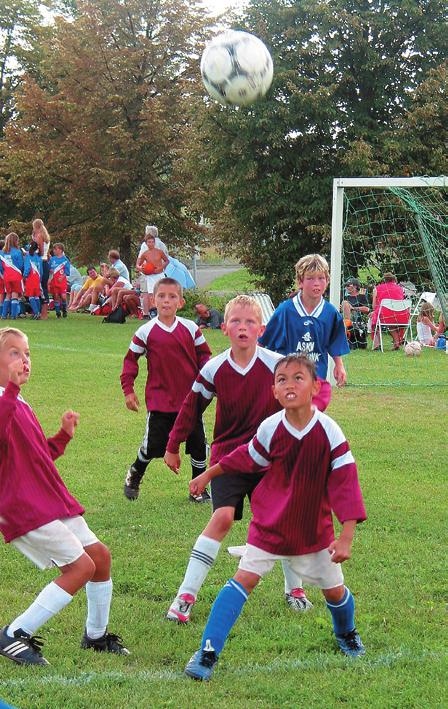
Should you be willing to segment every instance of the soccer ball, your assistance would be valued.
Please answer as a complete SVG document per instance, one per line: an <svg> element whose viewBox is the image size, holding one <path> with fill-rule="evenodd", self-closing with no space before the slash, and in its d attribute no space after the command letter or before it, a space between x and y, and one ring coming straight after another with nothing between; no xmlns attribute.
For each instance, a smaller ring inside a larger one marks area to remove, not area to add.
<svg viewBox="0 0 448 709"><path fill-rule="evenodd" d="M152 262L148 261L146 261L143 266L142 270L145 275L151 275L153 274L155 270L155 266Z"/></svg>
<svg viewBox="0 0 448 709"><path fill-rule="evenodd" d="M422 348L421 344L417 341L413 341L409 342L405 345L404 350L405 354L410 357L414 356L418 356L421 354Z"/></svg>
<svg viewBox="0 0 448 709"><path fill-rule="evenodd" d="M253 35L240 31L228 31L215 38L205 49L201 59L200 68L203 82L210 96L221 103L243 106L249 105L266 93L271 84L273 76L273 63L270 53L262 41Z"/></svg>

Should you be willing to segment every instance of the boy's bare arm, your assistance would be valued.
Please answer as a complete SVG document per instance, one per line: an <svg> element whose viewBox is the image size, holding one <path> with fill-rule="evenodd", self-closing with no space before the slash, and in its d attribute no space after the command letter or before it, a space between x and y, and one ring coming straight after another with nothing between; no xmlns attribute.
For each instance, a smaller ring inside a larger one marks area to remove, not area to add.
<svg viewBox="0 0 448 709"><path fill-rule="evenodd" d="M218 463L213 466L209 468L203 473L199 475L195 478L191 480L189 484L190 494L194 496L200 495L205 489L209 482L214 478L220 475L224 472L220 464Z"/></svg>
<svg viewBox="0 0 448 709"><path fill-rule="evenodd" d="M335 364L334 370L333 372L335 380L336 380L337 386L341 387L346 384L347 378L345 369L342 358L341 356L335 356L333 357Z"/></svg>
<svg viewBox="0 0 448 709"><path fill-rule="evenodd" d="M335 539L328 548L331 555L331 561L335 563L342 563L351 557L351 549L357 522L356 520L348 520L343 523L341 533L338 539Z"/></svg>

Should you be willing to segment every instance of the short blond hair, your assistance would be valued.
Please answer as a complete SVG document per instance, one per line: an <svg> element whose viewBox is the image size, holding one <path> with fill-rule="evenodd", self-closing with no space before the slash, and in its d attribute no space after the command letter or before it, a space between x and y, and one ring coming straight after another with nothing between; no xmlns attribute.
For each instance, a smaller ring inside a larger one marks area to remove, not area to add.
<svg viewBox="0 0 448 709"><path fill-rule="evenodd" d="M317 272L325 274L328 281L330 280L330 276L329 265L326 259L318 254L311 254L303 257L295 264L295 271L297 284L303 282L306 273L315 273Z"/></svg>
<svg viewBox="0 0 448 709"><path fill-rule="evenodd" d="M3 349L8 338L12 336L19 336L23 338L28 341L28 338L26 334L20 330L16 328L9 327L0 328L0 350Z"/></svg>
<svg viewBox="0 0 448 709"><path fill-rule="evenodd" d="M253 297L248 295L243 294L235 297L228 302L225 308L224 315L224 324L228 321L229 316L232 309L237 306L250 308L254 311L261 324L262 320L262 312L261 307L257 301Z"/></svg>

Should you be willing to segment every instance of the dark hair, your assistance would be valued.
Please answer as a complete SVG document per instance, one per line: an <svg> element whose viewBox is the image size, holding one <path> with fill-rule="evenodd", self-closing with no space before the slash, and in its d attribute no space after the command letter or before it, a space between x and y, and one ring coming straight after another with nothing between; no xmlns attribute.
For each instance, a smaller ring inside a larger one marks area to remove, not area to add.
<svg viewBox="0 0 448 709"><path fill-rule="evenodd" d="M30 246L29 249L29 255L33 255L37 252L39 252L39 247L38 243L33 241Z"/></svg>
<svg viewBox="0 0 448 709"><path fill-rule="evenodd" d="M64 248L64 244L60 242L57 242L53 244L53 250L54 248L58 248L61 249L62 251L66 250Z"/></svg>
<svg viewBox="0 0 448 709"><path fill-rule="evenodd" d="M181 284L176 280L172 278L168 277L164 277L157 281L157 282L154 286L153 295L154 293L154 297L161 286L176 286L178 290L179 295L182 299L183 295L183 289Z"/></svg>
<svg viewBox="0 0 448 709"><path fill-rule="evenodd" d="M87 268L87 274L90 270L94 270L97 271L96 267L94 266L89 265Z"/></svg>
<svg viewBox="0 0 448 709"><path fill-rule="evenodd" d="M5 242L2 238L0 241L0 250L2 250L5 244Z"/></svg>
<svg viewBox="0 0 448 709"><path fill-rule="evenodd" d="M305 367L310 374L314 382L317 379L315 363L305 354L301 353L292 353L278 360L274 368L274 378L280 366L287 366L291 363L299 363Z"/></svg>
<svg viewBox="0 0 448 709"><path fill-rule="evenodd" d="M361 284L359 280L358 279L353 277L354 278L349 278L346 282L346 286L351 285L352 285L358 289L362 288L361 287Z"/></svg>

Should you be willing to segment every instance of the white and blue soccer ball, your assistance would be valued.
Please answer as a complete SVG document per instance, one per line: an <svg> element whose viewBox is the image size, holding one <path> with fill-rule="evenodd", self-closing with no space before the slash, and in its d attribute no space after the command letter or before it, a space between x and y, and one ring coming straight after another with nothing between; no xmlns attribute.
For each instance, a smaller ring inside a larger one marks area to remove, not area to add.
<svg viewBox="0 0 448 709"><path fill-rule="evenodd" d="M210 96L221 103L242 106L248 105L265 95L271 84L273 76L273 63L269 51L260 39L249 33L241 31L228 31L218 36L207 45L202 56L200 67L203 82Z"/></svg>

